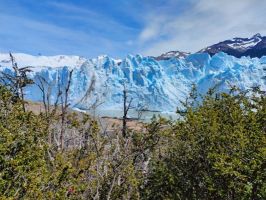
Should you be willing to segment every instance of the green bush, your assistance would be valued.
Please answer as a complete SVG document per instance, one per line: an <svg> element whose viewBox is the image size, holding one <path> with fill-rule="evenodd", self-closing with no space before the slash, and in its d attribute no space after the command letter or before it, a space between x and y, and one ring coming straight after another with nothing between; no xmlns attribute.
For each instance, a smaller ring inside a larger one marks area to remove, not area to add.
<svg viewBox="0 0 266 200"><path fill-rule="evenodd" d="M240 92L234 95L222 94L213 96L209 95L204 98L202 104L196 107L188 106L184 114L184 118L178 121L169 129L162 132L168 137L161 144L164 150L163 153L154 152L152 160L150 164L150 172L142 194L146 199L265 199L266 197L266 136L265 132L266 128L266 101L265 96L259 95L255 92L248 95Z"/></svg>
<svg viewBox="0 0 266 200"><path fill-rule="evenodd" d="M98 123L87 115L79 116L75 113L67 113L66 122L66 133L78 133L77 137L81 137L79 145L59 149L60 145L55 142L53 138L60 135L61 121L60 112L34 114L24 109L25 102L18 100L8 89L0 85L0 199L183 199L224 199L228 200L239 199L266 199L266 159L266 99L258 90L252 93L224 94L216 95L210 94L203 98L202 103L187 101L180 120L173 122L162 119L155 119L140 132L128 130L127 137L123 137L121 129L109 135L100 128ZM196 93L192 92L193 100L197 99ZM68 135L64 135L67 140Z"/></svg>

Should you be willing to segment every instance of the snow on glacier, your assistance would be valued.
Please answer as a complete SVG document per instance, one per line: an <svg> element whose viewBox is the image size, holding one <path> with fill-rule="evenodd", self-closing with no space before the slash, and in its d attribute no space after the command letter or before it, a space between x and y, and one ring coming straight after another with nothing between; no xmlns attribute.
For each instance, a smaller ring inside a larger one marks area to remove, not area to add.
<svg viewBox="0 0 266 200"><path fill-rule="evenodd" d="M176 108L181 105L179 102L185 100L189 93L193 84L196 84L199 92L204 93L210 88L218 84L219 91L228 91L231 85L235 85L242 89L248 89L254 86L260 86L262 90L266 90L265 77L266 57L252 59L248 57L236 58L221 52L211 57L205 53L190 54L185 58L179 59L174 57L170 59L158 61L151 57L143 57L140 55L129 55L123 60L114 59L106 55L92 59L76 56L33 56L25 54L14 54L19 67L32 66L33 72L29 75L38 84L38 75L44 78L53 86L50 99L54 102L57 95L58 80L63 88L67 83L69 72L73 69L70 91L70 102L72 107L85 110L89 108L97 102L97 109L104 110L122 110L123 92L124 84L127 89L129 98L133 98L133 107L149 110L168 112L175 112ZM42 96L40 90L36 85L31 85L26 88L26 98L35 101L42 101ZM0 54L0 70L10 73L11 62L8 54ZM87 93L90 86L91 92Z"/></svg>

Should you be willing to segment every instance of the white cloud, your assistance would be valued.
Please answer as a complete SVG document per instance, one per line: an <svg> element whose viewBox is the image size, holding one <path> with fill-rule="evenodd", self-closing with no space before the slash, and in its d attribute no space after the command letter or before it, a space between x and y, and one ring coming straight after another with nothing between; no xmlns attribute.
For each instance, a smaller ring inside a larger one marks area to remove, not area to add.
<svg viewBox="0 0 266 200"><path fill-rule="evenodd" d="M151 26L146 28L141 32L140 36L140 40L144 42L152 39L157 36L158 36L159 31L158 28L158 27Z"/></svg>
<svg viewBox="0 0 266 200"><path fill-rule="evenodd" d="M149 22L145 28L142 31L139 36L139 38L141 42L146 42L155 39L157 39L159 36L164 34L164 32L162 29L164 28L163 25L166 21L168 21L167 17L162 15L156 16L150 15L152 16L146 16L148 22Z"/></svg>
<svg viewBox="0 0 266 200"><path fill-rule="evenodd" d="M266 16L265 11L266 5L266 1L256 0L189 0L192 6L181 13L171 14L166 12L160 14L154 13L146 18L146 25L139 36L139 42L145 55L158 55L164 52L172 50L197 51L206 46L230 38L238 36L243 37L248 37L258 32L264 35L266 34Z"/></svg>

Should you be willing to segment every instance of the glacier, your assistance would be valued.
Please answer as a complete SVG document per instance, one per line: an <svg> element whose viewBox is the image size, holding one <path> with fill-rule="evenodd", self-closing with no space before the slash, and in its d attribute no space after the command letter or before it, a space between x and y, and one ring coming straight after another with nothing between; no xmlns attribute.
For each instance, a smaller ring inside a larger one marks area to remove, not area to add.
<svg viewBox="0 0 266 200"><path fill-rule="evenodd" d="M123 59L115 59L105 55L90 59L78 56L68 56L64 55L54 56L35 56L19 53L13 54L19 67L31 66L32 71L29 75L37 84L40 77L44 78L51 87L51 101L55 101L57 95L58 87L65 87L67 83L70 71L73 70L69 96L69 101L72 108L83 110L87 110L96 107L100 110L108 110L117 111L122 110L123 100L123 91L125 86L128 93L128 99L132 98L132 105L135 109L139 109L163 112L175 112L177 107L181 106L180 101L184 101L188 96L191 90L193 84L195 84L199 92L203 94L216 85L219 91L223 91L228 92L233 84L241 89L250 89L251 87L258 86L265 91L266 89L265 71L266 67L266 57L256 58L245 57L237 58L221 52L211 57L208 53L199 53L191 54L183 58L178 58L174 57L164 60L157 60L153 57L137 55L129 55ZM26 87L25 92L26 99L33 101L42 101L42 95L38 86L34 84ZM12 73L11 62L8 54L0 53L0 70L6 73Z"/></svg>

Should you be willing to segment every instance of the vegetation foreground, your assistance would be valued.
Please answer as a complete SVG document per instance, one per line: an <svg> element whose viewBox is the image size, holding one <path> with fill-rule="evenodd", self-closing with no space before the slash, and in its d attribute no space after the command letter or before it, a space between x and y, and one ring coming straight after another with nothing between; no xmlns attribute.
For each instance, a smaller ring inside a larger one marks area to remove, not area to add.
<svg viewBox="0 0 266 200"><path fill-rule="evenodd" d="M242 92L232 89L231 94L218 94L211 91L199 102L196 94L192 92L190 98L185 102L183 111L178 111L182 118L176 121L170 121L163 119L155 119L140 130L131 130L125 125L122 130L115 127L111 132L103 129L98 121L87 115L67 112L67 91L60 92L62 102L52 107L44 100L44 110L39 115L25 109L25 102L18 89L23 87L18 84L18 88L0 85L0 199L183 199L255 199L266 199L266 102L265 95L257 88L247 92Z"/></svg>

